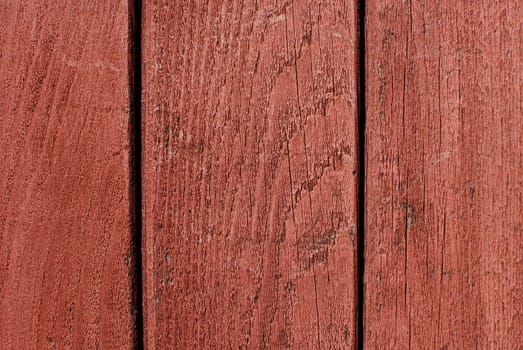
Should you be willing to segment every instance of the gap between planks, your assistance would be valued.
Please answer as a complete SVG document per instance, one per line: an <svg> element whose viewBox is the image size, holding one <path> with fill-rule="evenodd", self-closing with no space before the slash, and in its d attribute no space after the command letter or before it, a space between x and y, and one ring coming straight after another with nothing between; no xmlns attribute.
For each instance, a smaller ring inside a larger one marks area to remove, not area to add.
<svg viewBox="0 0 523 350"><path fill-rule="evenodd" d="M358 118L357 122L358 138L357 142L358 154L357 199L357 243L356 282L357 286L356 311L356 325L357 329L356 348L362 350L364 346L364 303L365 291L364 284L365 262L365 183L365 131L366 127L365 72L365 0L358 0L357 21L358 35L358 49L356 50L357 80Z"/></svg>
<svg viewBox="0 0 523 350"><path fill-rule="evenodd" d="M141 107L142 63L141 44L142 0L129 0L128 6L129 18L129 46L128 50L129 98L129 133L130 153L129 160L130 184L129 188L130 194L130 214L132 222L131 233L132 237L133 267L134 276L133 297L135 324L135 331L134 348L139 350L144 349L143 297L143 290L142 245L142 179L141 175L142 165L142 126Z"/></svg>

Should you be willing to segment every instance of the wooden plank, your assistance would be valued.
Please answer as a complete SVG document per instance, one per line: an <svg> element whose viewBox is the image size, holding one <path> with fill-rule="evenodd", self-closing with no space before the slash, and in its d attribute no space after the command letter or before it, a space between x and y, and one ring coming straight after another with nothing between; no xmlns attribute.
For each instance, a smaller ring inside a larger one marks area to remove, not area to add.
<svg viewBox="0 0 523 350"><path fill-rule="evenodd" d="M0 180L0 346L6 349L131 348L134 341L134 312L132 304L132 274L129 169L128 12L127 1L96 1L12 0L0 2L0 162L2 169Z"/></svg>
<svg viewBox="0 0 523 350"><path fill-rule="evenodd" d="M523 216L523 172L522 65L522 26L523 10L520 2L507 0L487 1L367 1L366 24L367 127L366 144L365 319L365 348L512 349L523 349Z"/></svg>
<svg viewBox="0 0 523 350"><path fill-rule="evenodd" d="M355 343L356 172L357 166L356 138L357 106L355 0L313 1L166 1L145 0L143 37L144 105L144 228L146 277L145 292L146 348L351 348Z"/></svg>

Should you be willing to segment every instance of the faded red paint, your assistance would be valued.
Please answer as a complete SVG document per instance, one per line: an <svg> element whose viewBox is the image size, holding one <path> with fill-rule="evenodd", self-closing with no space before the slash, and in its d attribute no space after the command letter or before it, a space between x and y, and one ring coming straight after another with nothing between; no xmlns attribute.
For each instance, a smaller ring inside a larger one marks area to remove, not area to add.
<svg viewBox="0 0 523 350"><path fill-rule="evenodd" d="M302 1L143 1L143 253L145 348L203 349L240 348L347 349L356 347L357 266L357 114L358 40L356 0ZM523 220L523 127L521 105L521 6L512 0L430 2L366 1L366 107L364 337L364 349L416 349L523 348ZM132 223L129 129L129 79L129 24L128 1L12 1L0 3L0 162L4 170L0 178L0 348L133 348L138 340L133 296L139 289L133 273Z"/></svg>
<svg viewBox="0 0 523 350"><path fill-rule="evenodd" d="M34 1L13 0L0 3L0 163L2 167L0 180L0 349L131 348L134 336L134 317L131 300L130 247L128 129L128 102L127 45L128 17L126 1Z"/></svg>
<svg viewBox="0 0 523 350"><path fill-rule="evenodd" d="M351 348L355 341L355 301L356 209L355 205L357 103L355 1L299 1L280 3L272 1L177 1L160 6L154 1L146 0L144 14L144 207L146 344L148 348L297 348Z"/></svg>
<svg viewBox="0 0 523 350"><path fill-rule="evenodd" d="M367 131L365 263L365 348L426 349L523 349L523 266L521 259L523 248L522 194L523 188L523 128L521 104L521 22L523 11L520 1L490 1L410 2L406 1L367 1Z"/></svg>

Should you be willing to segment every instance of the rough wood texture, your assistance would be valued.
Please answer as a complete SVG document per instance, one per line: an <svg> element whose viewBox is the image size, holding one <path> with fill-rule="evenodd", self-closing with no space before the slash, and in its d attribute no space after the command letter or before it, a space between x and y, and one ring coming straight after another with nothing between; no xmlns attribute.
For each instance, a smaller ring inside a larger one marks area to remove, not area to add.
<svg viewBox="0 0 523 350"><path fill-rule="evenodd" d="M522 50L522 4L517 1L367 1L366 29L367 121L365 293L365 349L474 349L523 349L523 215L522 192L523 188Z"/></svg>
<svg viewBox="0 0 523 350"><path fill-rule="evenodd" d="M134 337L134 316L132 306L130 238L128 107L128 10L126 1L93 1L11 0L0 2L0 161L2 168L0 184L0 348L5 349L130 348Z"/></svg>
<svg viewBox="0 0 523 350"><path fill-rule="evenodd" d="M351 348L355 343L356 169L356 59L355 1L166 1L144 0L144 7L144 204L146 343L148 349L179 348L271 348Z"/></svg>

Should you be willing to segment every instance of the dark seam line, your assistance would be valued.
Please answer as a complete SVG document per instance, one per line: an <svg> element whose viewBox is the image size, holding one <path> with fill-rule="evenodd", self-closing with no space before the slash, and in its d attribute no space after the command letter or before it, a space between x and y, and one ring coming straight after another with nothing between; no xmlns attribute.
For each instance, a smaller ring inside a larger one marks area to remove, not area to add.
<svg viewBox="0 0 523 350"><path fill-rule="evenodd" d="M142 285L143 287L142 268L142 184L141 173L142 143L141 92L141 60L141 36L142 0L130 0L128 4L129 21L128 52L129 96L129 136L130 150L129 161L130 183L129 189L130 193L131 243L131 274L132 272L131 284L134 320L134 348L139 350L144 349L143 304Z"/></svg>
<svg viewBox="0 0 523 350"><path fill-rule="evenodd" d="M358 87L357 95L358 99L358 119L357 123L358 129L358 141L357 139L358 153L357 200L357 301L357 338L356 336L357 349L364 350L364 296L365 290L364 283L365 261L365 189L366 185L365 170L365 136L366 132L365 67L365 62L366 58L365 51L365 0L360 0L358 3L357 19L358 29L357 71Z"/></svg>

